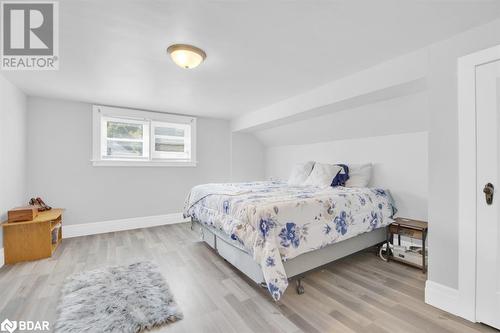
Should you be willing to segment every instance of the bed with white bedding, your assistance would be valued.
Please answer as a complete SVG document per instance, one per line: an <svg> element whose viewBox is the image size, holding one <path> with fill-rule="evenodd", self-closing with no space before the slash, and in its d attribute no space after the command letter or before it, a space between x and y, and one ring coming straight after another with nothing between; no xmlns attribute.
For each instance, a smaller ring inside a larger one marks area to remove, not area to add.
<svg viewBox="0 0 500 333"><path fill-rule="evenodd" d="M259 266L268 289L275 300L279 299L289 284L285 268L286 262L301 255L322 249L359 235L365 234L384 227L393 222L392 217L395 212L394 203L388 190L373 188L323 187L307 186L291 186L279 180L262 182L207 184L194 187L186 199L184 215L217 232L231 238L235 244L246 251Z"/></svg>

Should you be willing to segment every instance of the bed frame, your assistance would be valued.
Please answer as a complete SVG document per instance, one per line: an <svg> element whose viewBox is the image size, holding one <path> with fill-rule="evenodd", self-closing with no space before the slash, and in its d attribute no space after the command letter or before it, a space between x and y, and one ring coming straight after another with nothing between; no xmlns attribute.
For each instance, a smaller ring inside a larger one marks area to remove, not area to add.
<svg viewBox="0 0 500 333"><path fill-rule="evenodd" d="M349 255L373 246L386 242L387 236L386 231L386 227L382 227L370 232L359 235L314 251L308 252L291 259L284 262L284 267L289 280L295 279L297 283L296 289L298 294L304 293L304 288L301 282L304 273L322 266ZM222 257L256 283L265 287L266 285L260 266L256 263L251 255L246 252L244 248L236 242L232 240L226 235L197 221L198 220L191 219L191 229L197 229L200 231L201 239L218 253Z"/></svg>

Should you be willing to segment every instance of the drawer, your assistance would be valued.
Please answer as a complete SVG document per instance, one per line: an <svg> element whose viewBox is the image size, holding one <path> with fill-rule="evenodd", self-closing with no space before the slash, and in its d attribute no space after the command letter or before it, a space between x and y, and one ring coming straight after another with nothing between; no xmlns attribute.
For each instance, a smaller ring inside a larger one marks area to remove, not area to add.
<svg viewBox="0 0 500 333"><path fill-rule="evenodd" d="M216 248L216 236L206 228L202 227L201 231L202 235L202 240L208 244L208 245L214 249Z"/></svg>
<svg viewBox="0 0 500 333"><path fill-rule="evenodd" d="M262 270L258 264L253 260L252 256L232 245L228 243L220 238L218 238L217 243L217 250L220 256L222 257L251 279L258 284L262 283L264 280Z"/></svg>
<svg viewBox="0 0 500 333"><path fill-rule="evenodd" d="M393 226L392 224L389 229L391 233L400 235L406 237L414 238L418 239L422 239L422 231L408 228Z"/></svg>

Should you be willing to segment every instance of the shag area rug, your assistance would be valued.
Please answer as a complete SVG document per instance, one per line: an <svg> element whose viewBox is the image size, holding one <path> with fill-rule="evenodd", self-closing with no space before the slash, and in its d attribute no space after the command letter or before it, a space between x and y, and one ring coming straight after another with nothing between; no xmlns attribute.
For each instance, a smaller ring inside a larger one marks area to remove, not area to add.
<svg viewBox="0 0 500 333"><path fill-rule="evenodd" d="M140 262L129 265L103 268L74 274L68 277L62 290L61 302L58 306L58 316L54 328L56 332L113 332L134 333L162 325L168 322L182 319L182 314L175 302L167 284L156 265L150 262Z"/></svg>

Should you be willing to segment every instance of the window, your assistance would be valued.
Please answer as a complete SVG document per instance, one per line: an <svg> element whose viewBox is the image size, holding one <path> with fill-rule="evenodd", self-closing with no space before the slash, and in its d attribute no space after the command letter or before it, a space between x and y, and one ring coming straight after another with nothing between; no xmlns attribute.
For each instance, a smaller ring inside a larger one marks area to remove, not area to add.
<svg viewBox="0 0 500 333"><path fill-rule="evenodd" d="M180 124L155 121L151 123L153 142L153 158L164 159L190 159L191 151L191 126L188 124Z"/></svg>
<svg viewBox="0 0 500 333"><path fill-rule="evenodd" d="M196 166L195 151L196 118L160 113L100 106L93 106L93 165L98 166Z"/></svg>
<svg viewBox="0 0 500 333"><path fill-rule="evenodd" d="M149 159L149 126L148 122L121 118L101 117L101 133L102 137L101 144L101 158L110 160L117 159L122 159L145 160Z"/></svg>

